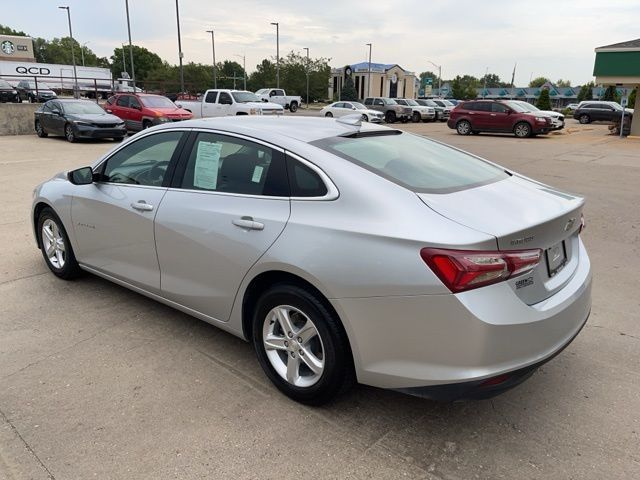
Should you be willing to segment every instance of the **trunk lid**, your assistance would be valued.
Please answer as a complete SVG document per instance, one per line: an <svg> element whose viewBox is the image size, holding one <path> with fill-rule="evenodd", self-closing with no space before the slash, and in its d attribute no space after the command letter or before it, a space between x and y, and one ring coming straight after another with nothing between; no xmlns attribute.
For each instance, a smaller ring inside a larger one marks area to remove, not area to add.
<svg viewBox="0 0 640 480"><path fill-rule="evenodd" d="M507 251L539 248L543 250L541 262L533 272L507 280L517 295L529 305L544 300L563 287L570 279L578 265L579 257L578 234L581 224L581 214L585 199L578 196L567 194L519 176L514 175L506 179L494 183L447 194L417 193L421 200L430 208L449 219L473 229L494 236L499 250Z"/></svg>

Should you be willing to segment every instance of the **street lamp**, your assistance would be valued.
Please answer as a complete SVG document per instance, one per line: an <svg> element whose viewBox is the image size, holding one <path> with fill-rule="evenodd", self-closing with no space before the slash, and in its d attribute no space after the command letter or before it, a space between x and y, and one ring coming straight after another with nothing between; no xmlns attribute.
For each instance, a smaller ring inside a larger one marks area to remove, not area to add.
<svg viewBox="0 0 640 480"><path fill-rule="evenodd" d="M176 12L177 30L178 40L179 60L180 82L180 90L182 94L185 90L184 85L183 57L183 53L181 47L180 21L179 16L179 9L178 0L175 0Z"/></svg>
<svg viewBox="0 0 640 480"><path fill-rule="evenodd" d="M213 83L214 89L217 89L216 67L215 51L214 29L206 31L211 34L212 47L213 67Z"/></svg>
<svg viewBox="0 0 640 480"><path fill-rule="evenodd" d="M238 57L243 59L243 81L244 89L245 91L247 87L246 84L246 55L234 54L234 56Z"/></svg>
<svg viewBox="0 0 640 480"><path fill-rule="evenodd" d="M309 47L304 47L303 50L306 50L306 55L307 53L306 60L306 107L308 110L309 106Z"/></svg>
<svg viewBox="0 0 640 480"><path fill-rule="evenodd" d="M66 10L68 19L69 33L71 40L71 46L72 58L74 74L74 98L78 98L78 93L77 72L75 59L74 46L74 41L72 31L71 19L70 14L70 10L69 6L60 6L57 8L61 9Z"/></svg>
<svg viewBox="0 0 640 480"><path fill-rule="evenodd" d="M125 0L127 23L128 34L129 46L130 61L131 67L131 76L133 87L133 91L136 92L135 73L133 55L132 42L131 37L130 18L129 13L128 0ZM123 54L124 56L124 51Z"/></svg>
<svg viewBox="0 0 640 480"><path fill-rule="evenodd" d="M85 62L84 51L86 47L87 44L91 42L88 41L83 44L82 43L81 50L82 65L83 67L85 66Z"/></svg>
<svg viewBox="0 0 640 480"><path fill-rule="evenodd" d="M276 26L277 44L277 54L276 75L276 79L277 81L276 88L279 88L279 81L280 77L279 75L280 71L279 58L279 23L277 22L271 22L271 26L272 25Z"/></svg>
<svg viewBox="0 0 640 480"><path fill-rule="evenodd" d="M439 71L438 76L439 74L438 91L439 96L442 96L441 87L441 78L442 80L441 69L442 67L429 60L428 59L428 63L430 63L437 68L438 68Z"/></svg>
<svg viewBox="0 0 640 480"><path fill-rule="evenodd" d="M371 95L371 67L372 47L372 43L367 43L366 46L369 46L369 50L368 71L368 83L367 96L370 97Z"/></svg>

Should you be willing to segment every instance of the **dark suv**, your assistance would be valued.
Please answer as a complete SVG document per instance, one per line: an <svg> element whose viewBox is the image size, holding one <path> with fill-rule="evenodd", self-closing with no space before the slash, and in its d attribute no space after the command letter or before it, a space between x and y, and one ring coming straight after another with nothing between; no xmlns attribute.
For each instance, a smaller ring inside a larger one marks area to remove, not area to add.
<svg viewBox="0 0 640 480"><path fill-rule="evenodd" d="M586 101L580 103L578 107L574 112L573 117L582 124L587 124L595 121L618 122L621 120L622 112L622 106L615 102L605 101ZM633 111L629 109L626 109L625 117L626 115L633 116Z"/></svg>
<svg viewBox="0 0 640 480"><path fill-rule="evenodd" d="M524 138L547 133L552 130L550 117L541 116L528 112L518 104L512 101L474 100L459 103L452 111L447 124L449 128L456 129L459 135L477 134L481 132L513 133L516 137Z"/></svg>
<svg viewBox="0 0 640 480"><path fill-rule="evenodd" d="M380 97L369 97L364 100L364 105L371 109L379 111L384 114L385 122L390 123L394 123L398 120L400 120L404 123L410 120L413 112L411 107L400 105L392 98Z"/></svg>

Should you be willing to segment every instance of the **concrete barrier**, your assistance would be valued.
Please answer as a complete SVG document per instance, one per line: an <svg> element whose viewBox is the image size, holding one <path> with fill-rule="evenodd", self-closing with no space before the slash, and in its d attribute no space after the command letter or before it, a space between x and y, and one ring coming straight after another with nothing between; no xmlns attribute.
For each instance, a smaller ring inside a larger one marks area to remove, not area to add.
<svg viewBox="0 0 640 480"><path fill-rule="evenodd" d="M0 103L0 135L14 135L35 134L34 127L34 112L41 104L30 104L31 103Z"/></svg>

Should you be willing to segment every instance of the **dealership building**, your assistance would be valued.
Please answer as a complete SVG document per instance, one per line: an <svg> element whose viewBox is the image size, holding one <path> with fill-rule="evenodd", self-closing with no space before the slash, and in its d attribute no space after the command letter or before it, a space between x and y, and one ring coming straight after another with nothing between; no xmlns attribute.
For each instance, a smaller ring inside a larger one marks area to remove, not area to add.
<svg viewBox="0 0 640 480"><path fill-rule="evenodd" d="M4 35L0 35L0 61L33 62L35 62L35 58L33 48L33 42L31 37Z"/></svg>
<svg viewBox="0 0 640 480"><path fill-rule="evenodd" d="M416 98L419 86L419 81L414 72L408 71L397 64L387 64L362 62L338 68L332 68L328 91L328 99L339 99L344 83L349 76L353 79L358 98L363 99L368 96L399 98Z"/></svg>

